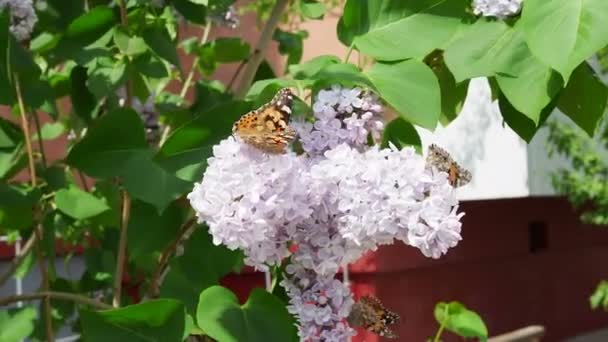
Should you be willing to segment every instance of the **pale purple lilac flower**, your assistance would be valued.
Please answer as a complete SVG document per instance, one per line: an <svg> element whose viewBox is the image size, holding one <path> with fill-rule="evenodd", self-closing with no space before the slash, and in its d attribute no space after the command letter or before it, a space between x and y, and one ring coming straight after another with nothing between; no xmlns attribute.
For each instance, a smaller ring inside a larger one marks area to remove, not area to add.
<svg viewBox="0 0 608 342"><path fill-rule="evenodd" d="M382 113L382 108L377 97L373 93L357 88L343 88L339 86L333 86L332 88L319 91L312 108L316 120L314 124L306 122L297 122L292 124L298 132L304 151L311 155L318 155L341 144L346 143L361 150L365 149L370 135L375 140L379 139L383 130Z"/></svg>
<svg viewBox="0 0 608 342"><path fill-rule="evenodd" d="M200 222L206 223L215 243L244 251L246 264L265 270L291 256L282 284L290 298L288 309L298 319L298 331L301 341L346 342L356 332L345 322L354 303L350 290L335 277L341 267L358 259L366 252L398 240L417 248L427 257L438 258L461 240L461 214L457 214L458 202L446 174L427 167L425 160L411 148L398 149L394 146L384 149L366 144L368 135L380 135L382 126L380 119L381 108L377 99L371 93L358 89L333 88L319 93L313 105L316 121L309 130L299 130L306 154L298 155L292 152L278 155L269 154L229 137L215 146L203 179L188 196ZM324 134L323 139L315 140L314 134Z"/></svg>
<svg viewBox="0 0 608 342"><path fill-rule="evenodd" d="M10 30L16 39L21 42L29 40L34 27L38 20L33 4L33 0L0 0L0 11L8 9L10 13Z"/></svg>
<svg viewBox="0 0 608 342"><path fill-rule="evenodd" d="M523 0L473 0L472 7L475 15L480 15L486 17L494 17L502 19L518 14L521 11Z"/></svg>

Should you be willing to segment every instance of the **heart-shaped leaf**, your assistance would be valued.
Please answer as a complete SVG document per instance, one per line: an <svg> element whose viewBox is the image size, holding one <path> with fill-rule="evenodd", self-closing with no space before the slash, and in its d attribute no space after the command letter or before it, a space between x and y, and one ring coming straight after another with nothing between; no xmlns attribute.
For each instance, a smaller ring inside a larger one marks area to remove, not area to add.
<svg viewBox="0 0 608 342"><path fill-rule="evenodd" d="M298 340L293 318L288 312L281 300L262 289L254 289L244 306L239 305L236 295L227 289L220 286L212 286L201 293L197 311L197 321L205 333L216 340L223 342L236 342L245 341L252 342L283 341L287 342Z"/></svg>

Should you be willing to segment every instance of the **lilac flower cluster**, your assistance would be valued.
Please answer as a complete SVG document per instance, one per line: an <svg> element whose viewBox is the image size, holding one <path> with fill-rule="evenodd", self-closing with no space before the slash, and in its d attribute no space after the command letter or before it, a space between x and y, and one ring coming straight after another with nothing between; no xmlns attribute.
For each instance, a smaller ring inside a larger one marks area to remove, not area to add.
<svg viewBox="0 0 608 342"><path fill-rule="evenodd" d="M496 17L502 19L518 14L521 11L523 0L473 0L472 7L475 15L480 15L486 17Z"/></svg>
<svg viewBox="0 0 608 342"><path fill-rule="evenodd" d="M30 37L35 25L38 20L33 4L33 0L0 0L0 11L8 9L10 13L10 31L19 42L27 41Z"/></svg>
<svg viewBox="0 0 608 342"><path fill-rule="evenodd" d="M370 133L375 140L380 138L383 127L382 116L382 108L376 95L358 88L344 88L334 85L331 89L319 91L313 105L315 120L314 124L301 122L293 123L294 127L297 131L304 150L310 155L321 155L326 151L344 143L360 149L365 149Z"/></svg>
<svg viewBox="0 0 608 342"><path fill-rule="evenodd" d="M347 341L355 332L346 321L354 301L350 290L335 277L341 267L358 259L362 254L379 246L399 240L417 248L428 257L438 258L461 240L460 231L462 214L457 214L458 202L445 174L427 166L424 159L411 148L399 150L393 146L385 149L367 145L368 136L380 135L382 127L380 119L381 107L375 96L358 88L350 89L333 87L318 94L313 105L316 122L306 129L300 124L300 137L306 154L298 155L292 152L278 155L268 154L231 137L215 146L203 179L188 196L200 222L206 222L215 243L244 251L247 264L264 271L291 256L282 285L290 296L289 311L297 317L300 341Z"/></svg>
<svg viewBox="0 0 608 342"><path fill-rule="evenodd" d="M232 5L227 8L218 11L214 11L208 17L215 25L227 27L232 29L236 29L240 25L240 21L237 14L235 7Z"/></svg>
<svg viewBox="0 0 608 342"><path fill-rule="evenodd" d="M160 140L163 126L159 120L160 117L155 105L155 94L151 93L143 103L137 96L132 99L131 108L137 112L142 120L143 121L146 134L146 139L149 145L153 146L157 146ZM116 92L119 99L119 105L123 106L126 100L126 89L123 87Z"/></svg>

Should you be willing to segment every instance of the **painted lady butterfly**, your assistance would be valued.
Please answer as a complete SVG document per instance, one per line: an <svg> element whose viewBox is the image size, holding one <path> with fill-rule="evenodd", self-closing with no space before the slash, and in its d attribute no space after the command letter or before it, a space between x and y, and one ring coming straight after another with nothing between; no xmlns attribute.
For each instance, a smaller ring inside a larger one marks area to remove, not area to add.
<svg viewBox="0 0 608 342"><path fill-rule="evenodd" d="M399 315L386 309L377 297L370 296L365 296L360 298L360 300L354 304L351 312L347 319L350 325L355 326L362 327L369 331L381 336L388 338L397 338L396 334L388 328L388 325L394 324L398 320L400 319Z"/></svg>
<svg viewBox="0 0 608 342"><path fill-rule="evenodd" d="M268 153L277 154L285 153L287 146L296 138L296 133L294 129L288 126L289 119L292 111L292 104L294 96L290 89L284 88L279 91L271 101L258 109L250 112L242 116L233 126L233 135L237 136L245 142Z"/></svg>
<svg viewBox="0 0 608 342"><path fill-rule="evenodd" d="M434 144L430 145L427 157L427 163L442 172L446 172L448 175L448 179L451 185L455 187L463 186L470 182L472 178L472 176L470 172L462 167L457 163L453 159L448 152Z"/></svg>

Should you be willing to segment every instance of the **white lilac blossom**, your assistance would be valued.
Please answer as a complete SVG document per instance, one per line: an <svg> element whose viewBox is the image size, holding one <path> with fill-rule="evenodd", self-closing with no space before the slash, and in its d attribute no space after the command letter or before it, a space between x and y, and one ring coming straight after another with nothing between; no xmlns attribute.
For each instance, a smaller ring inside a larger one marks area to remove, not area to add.
<svg viewBox="0 0 608 342"><path fill-rule="evenodd" d="M194 189L188 196L192 206L197 213L198 220L207 224L215 244L223 244L231 249L242 249L246 256L246 263L262 270L267 269L267 264L273 265L278 263L289 254L288 249L289 236L296 230L296 225L310 217L312 212L304 179L306 170L303 159L292 153L280 155L268 155L253 147L237 141L230 137L213 148L213 157L208 160L208 165L202 182L195 184Z"/></svg>
<svg viewBox="0 0 608 342"><path fill-rule="evenodd" d="M503 19L507 17L512 16L518 14L521 10L523 0L473 0L472 7L475 15L480 15L486 17L495 17Z"/></svg>
<svg viewBox="0 0 608 342"><path fill-rule="evenodd" d="M234 29L238 27L240 23L240 21L237 15L235 7L231 5L227 8L215 11L208 16L208 17L215 25L227 27Z"/></svg>
<svg viewBox="0 0 608 342"><path fill-rule="evenodd" d="M311 155L318 155L343 143L362 149L366 147L370 135L375 140L380 138L383 127L382 116L382 108L377 97L373 93L357 88L343 88L339 86L334 86L330 89L319 91L313 105L315 120L314 124L301 122L294 123L294 127L298 132L304 151Z"/></svg>
<svg viewBox="0 0 608 342"><path fill-rule="evenodd" d="M380 105L375 95L357 88L349 89L334 87L319 93L313 105L316 121L307 131L299 127L305 154L298 155L290 151L284 154L269 154L229 137L215 146L203 178L188 196L199 221L207 224L214 243L244 251L246 264L264 271L290 257L282 283L289 297L288 310L296 316L300 341L346 342L356 333L346 321L354 300L348 287L335 278L340 267L357 260L363 253L398 240L417 248L427 257L438 258L461 240L461 213L457 213L458 204L447 174L427 166L425 160L411 148L397 149L394 145L384 149L366 144L369 137L381 134ZM311 137L320 130L330 142Z"/></svg>
<svg viewBox="0 0 608 342"><path fill-rule="evenodd" d="M33 0L0 0L0 11L8 9L10 13L10 31L18 41L25 41L29 39L36 23L38 20L33 4Z"/></svg>
<svg viewBox="0 0 608 342"><path fill-rule="evenodd" d="M301 341L347 341L357 333L350 327L346 321L354 303L350 289L332 276L321 276L310 270L296 263L286 266L286 277L281 283L290 298L287 310L297 318L298 333Z"/></svg>

